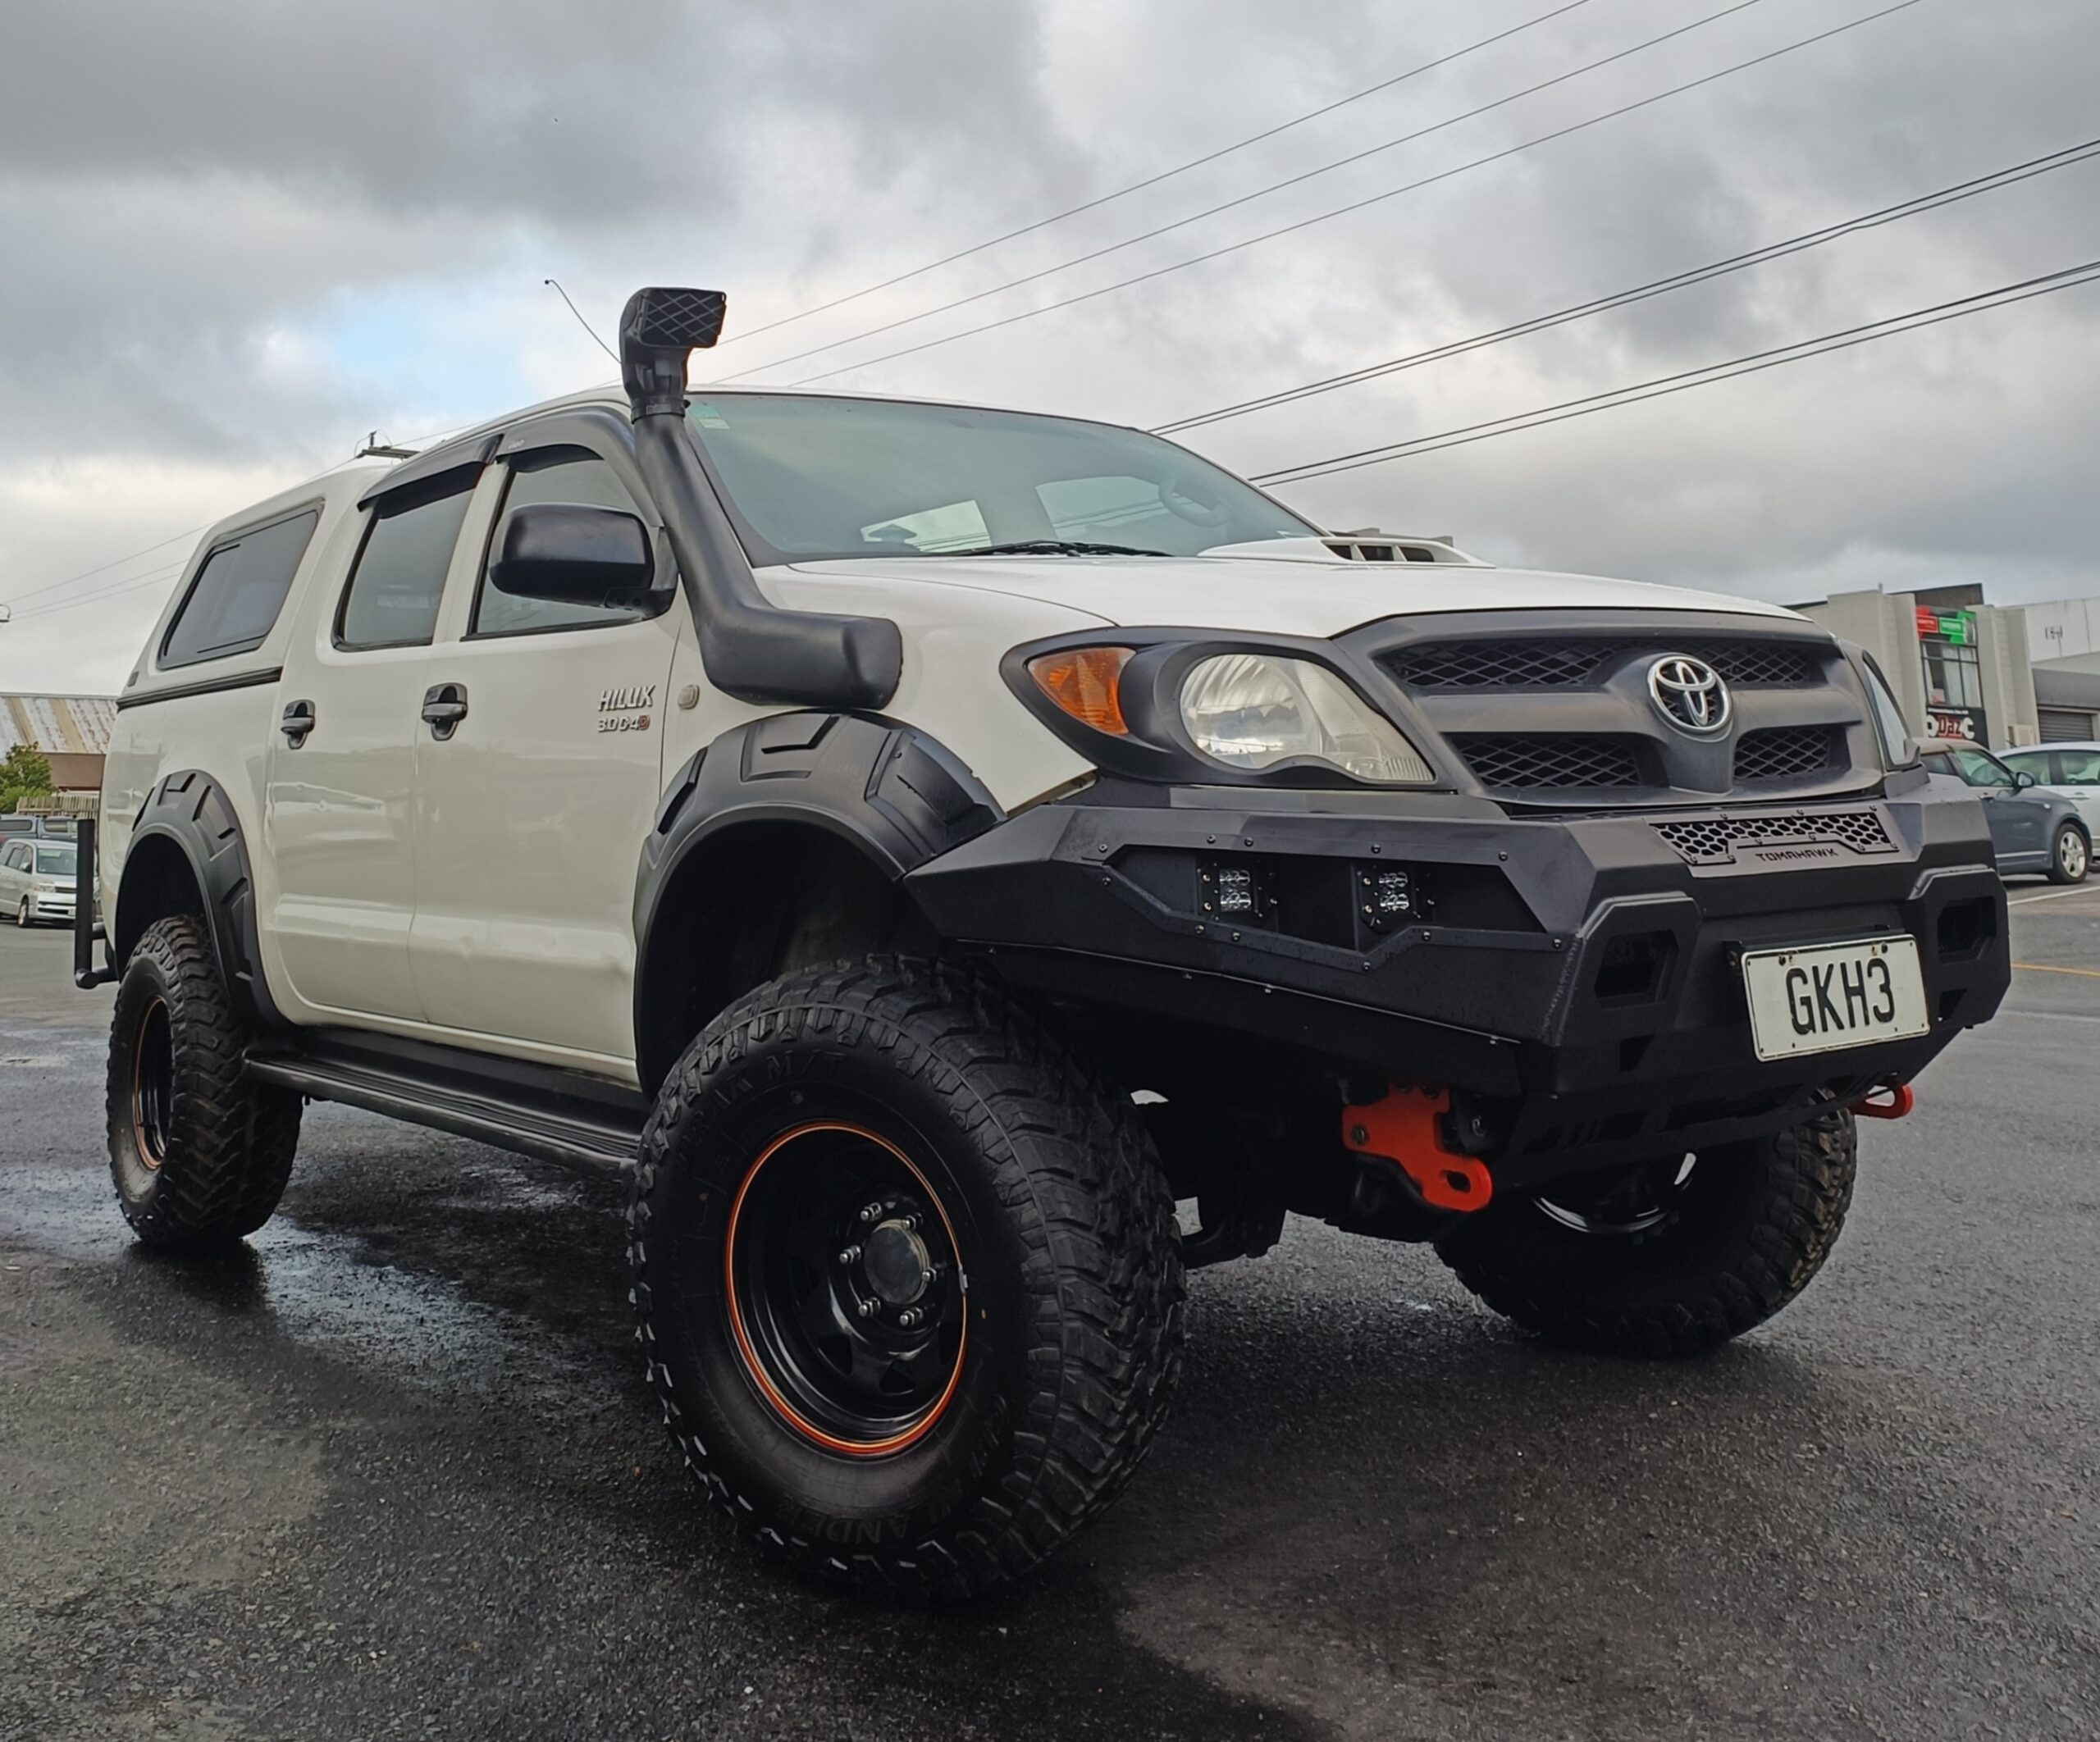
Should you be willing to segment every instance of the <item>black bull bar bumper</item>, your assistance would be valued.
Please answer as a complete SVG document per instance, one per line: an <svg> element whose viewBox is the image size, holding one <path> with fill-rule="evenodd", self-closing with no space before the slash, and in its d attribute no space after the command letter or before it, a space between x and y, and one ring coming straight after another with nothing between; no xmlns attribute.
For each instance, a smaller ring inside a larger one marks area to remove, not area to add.
<svg viewBox="0 0 2100 1742"><path fill-rule="evenodd" d="M2010 983L2006 910L1979 806L1928 789L1901 798L1706 813L1527 819L1465 798L1311 801L1303 809L1247 808L1245 792L1182 794L1160 805L1070 802L1039 805L926 864L909 879L922 910L948 941L988 950L1009 981L1135 1019L1137 1033L1210 1035L1247 1061L1266 1043L1363 1073L1436 1081L1493 1106L1497 1174L1564 1173L1604 1156L1688 1148L1794 1124L1815 1105L1911 1079L1960 1032L1993 1015ZM1921 1037L1762 1062L1755 1056L1739 963L1746 952L1892 935L1917 939L1932 1029Z"/></svg>

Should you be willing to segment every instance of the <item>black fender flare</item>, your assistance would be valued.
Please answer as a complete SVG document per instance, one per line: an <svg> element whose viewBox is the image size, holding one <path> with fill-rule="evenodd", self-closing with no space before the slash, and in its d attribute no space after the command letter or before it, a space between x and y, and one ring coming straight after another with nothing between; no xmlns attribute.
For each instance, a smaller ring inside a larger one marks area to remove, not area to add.
<svg viewBox="0 0 2100 1742"><path fill-rule="evenodd" d="M186 860L202 899L203 911L226 983L240 1014L258 1027L281 1027L285 1021L269 992L261 967L255 900L249 857L237 814L221 782L194 768L166 775L150 791L135 820L120 875L110 934L112 961L120 974L144 927L126 924L125 900L143 844L162 838L171 841Z"/></svg>
<svg viewBox="0 0 2100 1742"><path fill-rule="evenodd" d="M633 909L637 968L633 990L637 1054L652 1056L646 1030L651 1012L664 1007L655 976L661 971L651 946L682 869L716 836L747 823L786 821L812 826L852 842L892 881L1005 820L997 800L958 757L926 732L880 717L821 710L773 714L730 729L687 761L670 782L641 854Z"/></svg>

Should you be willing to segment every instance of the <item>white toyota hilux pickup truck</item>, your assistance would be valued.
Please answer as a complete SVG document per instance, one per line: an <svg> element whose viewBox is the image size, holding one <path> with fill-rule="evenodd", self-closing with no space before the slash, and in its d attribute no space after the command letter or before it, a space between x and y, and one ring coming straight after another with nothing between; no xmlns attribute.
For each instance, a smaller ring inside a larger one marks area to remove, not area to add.
<svg viewBox="0 0 2100 1742"><path fill-rule="evenodd" d="M559 1161L628 1170L633 1302L650 1376L695 1476L744 1530L796 1566L879 1587L960 1595L1017 1576L1112 1499L1152 1442L1180 1365L1184 1268L1266 1252L1290 1212L1436 1248L1491 1307L1551 1339L1632 1355L1692 1354L1762 1322L1803 1289L1838 1237L1854 1180L1856 1115L1905 1111L1911 1078L2006 989L2006 913L1979 805L1928 782L1871 662L1796 615L1736 599L1483 564L1437 539L1332 535L1183 448L1134 430L1068 417L821 393L687 389L688 358L719 331L717 294L646 290L622 317L622 385L520 411L399 465L340 471L230 518L205 538L126 685L82 869L107 917L80 904L76 977L116 980L107 1124L117 1198L139 1238L171 1246L238 1239L270 1216L290 1173L305 1100L331 1099Z"/></svg>

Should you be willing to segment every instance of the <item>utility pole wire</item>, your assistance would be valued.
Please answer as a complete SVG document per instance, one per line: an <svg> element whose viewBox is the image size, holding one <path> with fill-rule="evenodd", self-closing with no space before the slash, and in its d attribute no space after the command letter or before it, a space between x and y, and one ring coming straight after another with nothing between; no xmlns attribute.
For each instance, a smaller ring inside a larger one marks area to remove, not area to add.
<svg viewBox="0 0 2100 1742"><path fill-rule="evenodd" d="M2100 156L2099 138L1904 202L1685 271L1486 332L1155 426L1152 433L1170 435L1280 406L1564 325L1591 314L1622 308L1678 289L1701 284L1822 244L2002 189Z"/></svg>
<svg viewBox="0 0 2100 1742"><path fill-rule="evenodd" d="M1188 173L1534 28L1589 3L1591 0L1569 0L1555 8L1194 159L829 301L746 330L722 341L725 347L845 305Z"/></svg>
<svg viewBox="0 0 2100 1742"><path fill-rule="evenodd" d="M596 331L582 314L559 282L553 277L546 277L542 282L546 285L553 287L586 332L618 366L619 361L618 354Z"/></svg>
<svg viewBox="0 0 2100 1742"><path fill-rule="evenodd" d="M801 360L962 308L1122 251L1445 130L1605 67L1763 2L1760 0L1733 0L1719 10L1637 43L1447 118L1267 185L1142 233L934 307L718 378L721 384Z"/></svg>
<svg viewBox="0 0 2100 1742"><path fill-rule="evenodd" d="M783 385L797 387L865 369L1089 301L1257 246L1504 160L1819 43L1922 3L1922 0L1898 0L1877 11L1695 79L1445 170L1262 233L1104 285L900 349L806 376Z"/></svg>
<svg viewBox="0 0 2100 1742"><path fill-rule="evenodd" d="M2100 280L2100 258L2070 267L1811 339L1640 383L1393 444L1253 475L1250 481L1264 486L1289 485L1535 428L1776 367Z"/></svg>
<svg viewBox="0 0 2100 1742"><path fill-rule="evenodd" d="M10 604L71 586L163 548L168 545L199 536L209 529L210 522L186 530L133 552L57 581L42 584L0 603ZM449 438L475 426L471 423L409 438L401 446L420 450L424 445ZM96 598L112 595L96 588L77 601L68 600L68 604L89 602ZM311 482L355 460L329 467L301 481ZM47 610L65 608L51 605L24 614L27 618L43 614ZM144 578L148 581L162 577L167 572L158 568ZM176 572L188 564L186 556L176 566Z"/></svg>
<svg viewBox="0 0 2100 1742"><path fill-rule="evenodd" d="M162 549L167 545L201 534L207 527L200 525L177 533L149 545L60 580L45 583L11 596L6 603L12 604L49 591L68 586Z"/></svg>

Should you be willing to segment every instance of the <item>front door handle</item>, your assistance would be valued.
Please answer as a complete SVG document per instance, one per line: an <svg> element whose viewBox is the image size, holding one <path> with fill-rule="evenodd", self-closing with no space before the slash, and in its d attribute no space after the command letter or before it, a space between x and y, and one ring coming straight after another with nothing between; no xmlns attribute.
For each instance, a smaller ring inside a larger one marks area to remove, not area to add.
<svg viewBox="0 0 2100 1742"><path fill-rule="evenodd" d="M422 705L421 718L431 726L434 738L440 741L449 741L468 712L467 689L463 684L449 682L431 686L427 692Z"/></svg>
<svg viewBox="0 0 2100 1742"><path fill-rule="evenodd" d="M313 704L309 700L294 700L285 705L281 716L281 729L293 748L299 747L315 727L317 718Z"/></svg>

